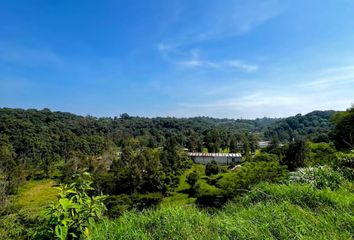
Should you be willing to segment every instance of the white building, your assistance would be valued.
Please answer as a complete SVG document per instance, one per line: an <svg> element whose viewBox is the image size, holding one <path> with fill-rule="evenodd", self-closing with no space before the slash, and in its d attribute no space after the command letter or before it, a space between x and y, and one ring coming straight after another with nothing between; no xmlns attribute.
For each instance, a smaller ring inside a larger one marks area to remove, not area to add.
<svg viewBox="0 0 354 240"><path fill-rule="evenodd" d="M206 164L214 160L216 162L219 164L224 164L237 163L241 162L242 157L240 153L202 153L194 152L190 152L189 151L188 156L190 156L195 163L199 163Z"/></svg>
<svg viewBox="0 0 354 240"><path fill-rule="evenodd" d="M265 148L269 146L270 142L271 141L258 141L258 146L261 148Z"/></svg>

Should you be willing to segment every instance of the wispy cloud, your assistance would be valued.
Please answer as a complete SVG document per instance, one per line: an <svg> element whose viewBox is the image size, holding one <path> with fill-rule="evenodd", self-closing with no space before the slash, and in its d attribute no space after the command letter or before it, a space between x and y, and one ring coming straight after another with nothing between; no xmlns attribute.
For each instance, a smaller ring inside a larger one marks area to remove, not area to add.
<svg viewBox="0 0 354 240"><path fill-rule="evenodd" d="M258 92L238 97L234 97L202 103L180 103L179 106L175 112L169 114L180 116L212 115L221 117L238 118L242 117L249 118L253 118L265 116L268 117L284 117L300 113L304 114L314 110L327 110L331 109L344 110L354 101L354 99L349 97L336 97L338 93L334 92L318 93L313 92L306 94L294 93L290 94L275 92L258 91Z"/></svg>
<svg viewBox="0 0 354 240"><path fill-rule="evenodd" d="M242 63L244 62L237 60L229 60L231 61L226 61L226 64L234 68L247 72L256 72L258 70L258 66L256 65Z"/></svg>
<svg viewBox="0 0 354 240"><path fill-rule="evenodd" d="M180 5L178 13L178 18L173 14L170 28L175 30L172 32L168 32L171 36L163 41L176 46L180 46L207 41L213 41L245 34L251 31L258 26L277 16L283 12L283 6L281 2L277 0L265 0L261 1L216 1L204 2L198 7L194 8L192 12ZM185 26L177 29L176 26Z"/></svg>
<svg viewBox="0 0 354 240"><path fill-rule="evenodd" d="M181 103L181 106L185 107L212 108L221 108L231 110L229 109L234 109L254 107L259 107L279 105L287 105L296 103L298 101L296 97L289 96L273 95L269 95L262 93L253 93L251 94L240 97L228 98L220 100L213 101L208 103L196 104L192 103Z"/></svg>
<svg viewBox="0 0 354 240"><path fill-rule="evenodd" d="M201 68L226 69L244 72L256 72L259 67L255 64L250 64L237 58L233 59L220 59L204 58L199 54L201 50L196 50L196 48L201 48L201 42L216 41L245 34L267 21L279 15L283 10L283 5L277 0L266 0L262 1L228 1L222 2L214 1L206 3L193 11L193 15L189 15L190 13L179 4L178 19L174 13L170 28L175 32L168 32L168 37L162 40L157 47L160 54L164 59L181 67L190 68ZM192 49L189 54L185 49Z"/></svg>
<svg viewBox="0 0 354 240"><path fill-rule="evenodd" d="M175 60L175 62L176 64L181 66L194 68L197 67L208 67L217 68L221 66L217 62L201 59L200 54L200 50L198 49L192 49L190 52L190 57L187 59L179 60Z"/></svg>
<svg viewBox="0 0 354 240"><path fill-rule="evenodd" d="M158 47L162 57L166 60L178 66L186 68L209 68L225 70L227 69L236 71L252 73L258 71L259 67L255 64L248 64L243 61L236 59L217 60L213 60L202 58L200 53L200 49L194 49L190 50L188 54L186 54L177 49L167 45L161 44Z"/></svg>
<svg viewBox="0 0 354 240"><path fill-rule="evenodd" d="M349 66L344 66L329 68L324 69L320 72L320 76L313 80L309 81L304 84L305 87L311 87L316 89L321 90L332 87L345 84L352 83L354 82L354 65L347 65Z"/></svg>
<svg viewBox="0 0 354 240"><path fill-rule="evenodd" d="M202 41L242 35L249 32L261 24L278 15L281 13L282 9L279 2L274 0L266 0L259 2L250 1L240 2L232 1L228 4L220 3L210 8L205 20L204 29L200 29L201 33L195 39Z"/></svg>

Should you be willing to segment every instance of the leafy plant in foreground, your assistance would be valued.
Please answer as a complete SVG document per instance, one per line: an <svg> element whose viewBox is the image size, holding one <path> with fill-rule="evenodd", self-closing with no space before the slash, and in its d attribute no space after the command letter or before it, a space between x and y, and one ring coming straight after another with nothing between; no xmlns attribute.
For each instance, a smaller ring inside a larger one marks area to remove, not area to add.
<svg viewBox="0 0 354 240"><path fill-rule="evenodd" d="M64 184L57 188L60 190L58 202L50 205L46 210L47 220L48 218L47 225L42 233L37 233L38 236L42 234L46 237L58 239L77 239L83 235L87 237L91 236L91 231L90 226L103 215L106 208L102 201L107 197L102 195L98 196L91 196L87 193L95 189L91 188L92 183L90 174L86 172L75 176L76 178L74 182L70 185Z"/></svg>

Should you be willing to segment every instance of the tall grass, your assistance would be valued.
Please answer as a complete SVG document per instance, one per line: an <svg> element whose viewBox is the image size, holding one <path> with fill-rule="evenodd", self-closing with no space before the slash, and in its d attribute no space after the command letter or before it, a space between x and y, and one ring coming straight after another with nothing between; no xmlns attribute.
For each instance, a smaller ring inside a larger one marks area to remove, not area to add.
<svg viewBox="0 0 354 240"><path fill-rule="evenodd" d="M354 193L343 191L317 190L305 185L282 185L262 184L254 188L251 192L229 204L213 216L192 206L187 207L177 206L162 207L156 210L151 210L140 213L136 212L128 212L116 220L106 220L95 226L92 239L214 239L351 239L354 235L354 220L353 211Z"/></svg>

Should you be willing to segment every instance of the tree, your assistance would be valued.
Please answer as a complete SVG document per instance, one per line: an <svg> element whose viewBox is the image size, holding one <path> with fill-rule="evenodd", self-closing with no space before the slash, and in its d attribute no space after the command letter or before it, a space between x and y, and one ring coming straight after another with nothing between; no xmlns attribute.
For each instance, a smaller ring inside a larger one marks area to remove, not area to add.
<svg viewBox="0 0 354 240"><path fill-rule="evenodd" d="M186 182L191 186L189 192L190 196L194 196L199 193L200 189L200 185L197 183L199 178L199 174L195 171L194 171L189 174L188 174L186 178Z"/></svg>
<svg viewBox="0 0 354 240"><path fill-rule="evenodd" d="M207 163L205 170L205 174L208 176L215 175L213 174L218 174L220 171L220 169L217 163L214 160L209 163Z"/></svg>
<svg viewBox="0 0 354 240"><path fill-rule="evenodd" d="M208 148L208 152L215 153L219 151L221 143L220 132L220 130L215 128L208 132L205 138L206 147Z"/></svg>
<svg viewBox="0 0 354 240"><path fill-rule="evenodd" d="M342 112L335 115L334 118L335 127L333 133L335 145L337 149L343 150L354 149L354 106L353 106L345 112Z"/></svg>
<svg viewBox="0 0 354 240"><path fill-rule="evenodd" d="M285 153L285 157L282 161L282 165L283 164L287 166L289 171L291 171L295 170L300 167L304 167L305 165L305 155L307 151L307 147L304 141L302 140L297 140L296 142L290 143Z"/></svg>
<svg viewBox="0 0 354 240"><path fill-rule="evenodd" d="M191 187L192 188L194 187L197 182L199 178L199 174L195 171L191 172L191 173L187 175L186 180L186 181Z"/></svg>
<svg viewBox="0 0 354 240"><path fill-rule="evenodd" d="M231 138L229 145L229 148L230 152L234 153L238 151L238 148L237 143L235 138L233 138L235 137Z"/></svg>
<svg viewBox="0 0 354 240"><path fill-rule="evenodd" d="M7 195L7 189L8 181L6 181L5 176L2 169L0 169L0 214L2 214L2 211L6 209L7 205L8 196Z"/></svg>
<svg viewBox="0 0 354 240"><path fill-rule="evenodd" d="M200 137L196 132L192 131L188 139L187 144L187 148L192 152L197 151L201 151L202 145L202 141Z"/></svg>
<svg viewBox="0 0 354 240"><path fill-rule="evenodd" d="M257 154L253 157L252 161L257 162L261 161L268 162L275 161L279 161L279 160L278 156L274 154L260 153L258 154Z"/></svg>
<svg viewBox="0 0 354 240"><path fill-rule="evenodd" d="M18 187L20 175L19 177L19 171L17 162L15 160L15 153L13 148L9 141L8 136L1 133L0 138L0 166L1 176L3 184L2 184L6 194L12 194L16 192Z"/></svg>

